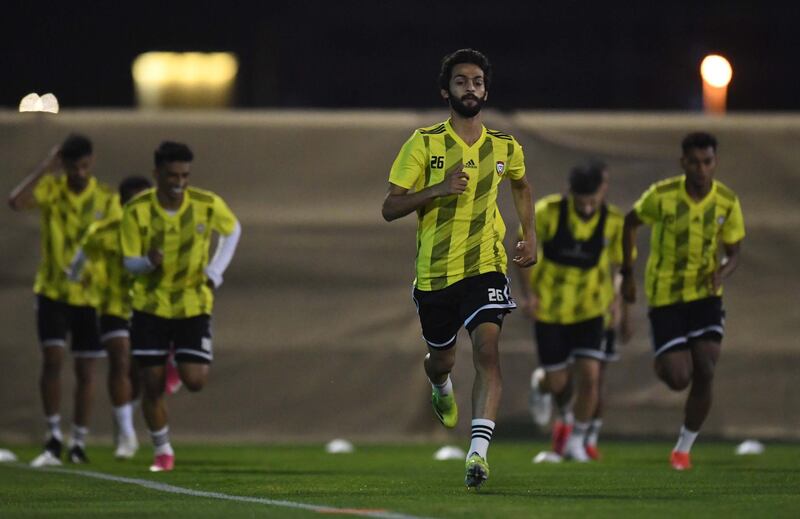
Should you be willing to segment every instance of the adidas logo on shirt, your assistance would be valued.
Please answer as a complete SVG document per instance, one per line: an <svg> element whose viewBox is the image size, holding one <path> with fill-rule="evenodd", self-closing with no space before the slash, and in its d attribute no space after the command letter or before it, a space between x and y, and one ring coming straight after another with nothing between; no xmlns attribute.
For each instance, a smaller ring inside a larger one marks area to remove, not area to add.
<svg viewBox="0 0 800 519"><path fill-rule="evenodd" d="M471 158L465 165L464 167L466 168L470 168L474 169L478 167L476 165L475 163Z"/></svg>

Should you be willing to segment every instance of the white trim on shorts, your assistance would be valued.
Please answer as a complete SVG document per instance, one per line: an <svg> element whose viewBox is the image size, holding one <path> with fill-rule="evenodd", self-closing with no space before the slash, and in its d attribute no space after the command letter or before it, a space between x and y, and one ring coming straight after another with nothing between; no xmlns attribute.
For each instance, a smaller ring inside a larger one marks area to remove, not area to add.
<svg viewBox="0 0 800 519"><path fill-rule="evenodd" d="M423 334L422 337L425 341L431 348L438 349L442 349L450 346L455 342L457 337L457 332L451 339L443 343L435 343L428 340Z"/></svg>
<svg viewBox="0 0 800 519"><path fill-rule="evenodd" d="M473 318L475 318L478 313L486 309L496 308L497 309L514 309L518 307L515 302L511 301L510 303L502 305L500 304L488 304L483 306L479 308L475 311L464 321L463 326L466 328L469 324Z"/></svg>
<svg viewBox="0 0 800 519"><path fill-rule="evenodd" d="M128 329L118 329L117 330L113 330L104 334L100 338L100 343L104 342L110 339L121 337L129 338L130 334Z"/></svg>
<svg viewBox="0 0 800 519"><path fill-rule="evenodd" d="M687 343L689 339L701 336L708 332L716 332L723 336L724 336L724 327L717 325L711 325L706 327L688 332L686 336L676 338L669 341L655 351L654 356L655 358L668 350L680 344Z"/></svg>
<svg viewBox="0 0 800 519"><path fill-rule="evenodd" d="M53 338L55 339L47 339L41 342L41 348L52 347L66 347L67 343L65 339Z"/></svg>
<svg viewBox="0 0 800 519"><path fill-rule="evenodd" d="M210 361L213 360L213 354L209 353L205 353L205 352L194 349L185 348L175 349L175 355L182 354L190 354L199 357L203 358Z"/></svg>
<svg viewBox="0 0 800 519"><path fill-rule="evenodd" d="M152 349L148 350L139 349L135 349L131 351L131 355L148 356L159 356L163 355L164 356L168 355L169 350L156 350Z"/></svg>
<svg viewBox="0 0 800 519"><path fill-rule="evenodd" d="M97 351L78 351L72 352L72 356L76 358L103 358L107 356L107 352L104 350L99 350Z"/></svg>
<svg viewBox="0 0 800 519"><path fill-rule="evenodd" d="M571 350L571 356L576 357L587 357L592 358L596 360L602 361L606 359L606 355L603 351L594 349L586 348L579 348Z"/></svg>

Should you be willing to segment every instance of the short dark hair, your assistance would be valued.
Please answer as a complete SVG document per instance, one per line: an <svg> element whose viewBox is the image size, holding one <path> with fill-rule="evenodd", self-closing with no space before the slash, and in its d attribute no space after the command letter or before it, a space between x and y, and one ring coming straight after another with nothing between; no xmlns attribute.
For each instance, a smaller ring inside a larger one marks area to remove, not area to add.
<svg viewBox="0 0 800 519"><path fill-rule="evenodd" d="M152 186L150 180L142 176L128 176L120 182L118 189L121 204L125 204L137 193Z"/></svg>
<svg viewBox="0 0 800 519"><path fill-rule="evenodd" d="M608 167L604 162L593 160L575 166L571 170L569 176L569 186L572 193L580 195L590 195L596 193L604 180L603 173Z"/></svg>
<svg viewBox="0 0 800 519"><path fill-rule="evenodd" d="M71 133L64 141L61 145L59 152L61 158L68 161L75 161L93 153L92 143L88 137L80 134Z"/></svg>
<svg viewBox="0 0 800 519"><path fill-rule="evenodd" d="M483 71L484 79L484 84L487 91L490 87L492 75L492 67L487 57L479 51L469 48L464 49L460 49L446 56L442 59L439 80L439 85L442 90L448 90L453 68L458 64L467 63L473 64L479 67Z"/></svg>
<svg viewBox="0 0 800 519"><path fill-rule="evenodd" d="M681 143L682 151L684 155L691 149L704 149L710 147L716 152L718 143L716 138L712 134L705 132L692 132L685 136Z"/></svg>
<svg viewBox="0 0 800 519"><path fill-rule="evenodd" d="M166 163L173 162L191 162L193 159L193 154L191 150L186 144L170 141L163 141L155 151L154 154L154 160L156 168L157 168Z"/></svg>

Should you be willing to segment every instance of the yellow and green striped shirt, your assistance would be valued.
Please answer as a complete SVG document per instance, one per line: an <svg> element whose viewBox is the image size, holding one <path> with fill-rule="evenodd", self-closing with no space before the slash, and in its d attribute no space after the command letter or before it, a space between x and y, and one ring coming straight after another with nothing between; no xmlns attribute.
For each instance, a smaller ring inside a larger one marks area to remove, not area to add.
<svg viewBox="0 0 800 519"><path fill-rule="evenodd" d="M604 243L597 265L588 269L560 264L550 260L540 252L538 263L531 269L530 288L539 300L536 315L538 321L557 324L571 324L605 315L609 309L614 297L613 277L611 267L622 263L622 232L624 220L622 213L617 207L609 204L603 233ZM560 204L564 195L554 194L539 200L535 206L537 239L540 245L555 237L559 221ZM575 239L587 240L594 234L600 219L600 210L588 220L583 220L575 210L572 198L568 197L568 212L567 222L570 232Z"/></svg>
<svg viewBox="0 0 800 519"><path fill-rule="evenodd" d="M679 176L654 183L633 206L641 222L652 226L650 249L645 278L646 291L650 306L655 307L696 300L723 293L721 289L715 295L711 290L710 277L718 267L720 242L730 244L737 243L745 237L745 231L741 206L735 193L719 181L714 180L710 193L701 201L697 202L691 199L685 190L685 176Z"/></svg>
<svg viewBox="0 0 800 519"><path fill-rule="evenodd" d="M34 292L55 300L78 306L96 306L98 302L98 266L88 261L80 282L70 281L67 276L67 270L81 240L93 222L120 214L119 200L117 195L107 186L91 177L86 188L80 194L75 194L68 188L65 175L55 176L47 173L40 180L34 190L34 198L41 213L41 259L35 281Z"/></svg>
<svg viewBox="0 0 800 519"><path fill-rule="evenodd" d="M463 194L436 198L418 210L416 274L415 286L420 290L428 291L442 289L465 278L489 272L506 272L507 259L503 244L506 227L497 207L498 184L506 177L517 180L523 178L525 173L523 150L513 137L498 131L483 129L481 137L470 147L456 134L449 121L417 130L403 146L393 164L389 179L390 183L416 192L442 182L446 174L452 171L463 170L469 177L467 189Z"/></svg>
<svg viewBox="0 0 800 519"><path fill-rule="evenodd" d="M81 244L82 248L88 259L98 265L96 284L99 294L99 302L98 309L101 315L111 315L126 319L130 319L131 309L131 288L133 276L124 269L120 244L120 229L121 215L92 224Z"/></svg>
<svg viewBox="0 0 800 519"><path fill-rule="evenodd" d="M207 265L212 232L228 235L234 231L237 219L222 198L212 192L190 187L185 192L181 208L173 215L168 214L158 202L155 188L145 190L125 205L121 225L121 246L124 257L145 257L150 249L157 249L163 253L163 263L150 273L135 276L133 287L133 306L135 310L171 319L192 317L203 314L210 314L213 306L213 292L206 284L207 280L204 270Z"/></svg>

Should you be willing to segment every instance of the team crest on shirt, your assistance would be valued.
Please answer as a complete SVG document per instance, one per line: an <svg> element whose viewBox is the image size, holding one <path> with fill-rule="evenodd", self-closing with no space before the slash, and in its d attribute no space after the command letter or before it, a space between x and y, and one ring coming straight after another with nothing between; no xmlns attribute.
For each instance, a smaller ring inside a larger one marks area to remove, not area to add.
<svg viewBox="0 0 800 519"><path fill-rule="evenodd" d="M505 165L503 161L496 161L496 171L498 175L503 175L505 171Z"/></svg>
<svg viewBox="0 0 800 519"><path fill-rule="evenodd" d="M197 223L196 229L198 234L203 234L205 230L205 226L203 223L199 223L198 225Z"/></svg>

